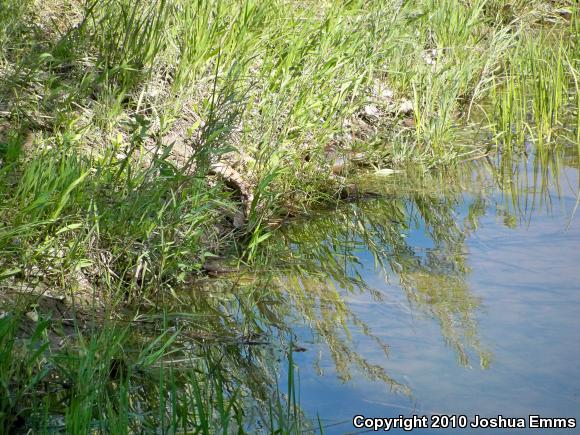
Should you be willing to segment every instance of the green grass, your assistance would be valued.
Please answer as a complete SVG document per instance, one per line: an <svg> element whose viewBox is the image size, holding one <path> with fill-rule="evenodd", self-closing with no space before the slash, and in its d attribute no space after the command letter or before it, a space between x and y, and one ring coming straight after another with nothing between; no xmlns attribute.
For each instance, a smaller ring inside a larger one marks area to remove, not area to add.
<svg viewBox="0 0 580 435"><path fill-rule="evenodd" d="M525 141L541 146L553 144L559 141L578 143L578 38L577 10L573 7L570 11L570 23L568 27L563 23L556 27L548 26L541 26L535 35L523 35L513 53L513 57L506 59L503 66L503 73L498 75L492 89L491 101L494 106L491 116L497 144L522 148Z"/></svg>
<svg viewBox="0 0 580 435"><path fill-rule="evenodd" d="M233 258L238 265L260 268L273 241L270 226L282 217L295 215L338 200L361 167L446 167L489 152L518 153L529 143L539 144L545 157L559 140L580 144L579 12L575 2L480 0L350 1L240 0L47 0L0 0L0 289L24 288L40 292L48 288L87 310L96 305L116 314L132 304L154 305L151 300L170 300L214 258ZM123 351L127 337L115 328L88 338L78 333L73 347L54 356L47 348L38 354L24 342L22 364L4 354L4 383L15 377L24 381L1 403L6 424L16 424L30 391L39 388L37 376L46 376L43 355L78 389L79 402L67 401L63 422L70 432L84 432L101 423L115 426L95 430L121 432L129 425L193 425L208 431L217 414L230 416L221 423L242 426L248 417L218 394L224 385L200 384L199 371L187 372L193 387L174 408L184 412L167 417L158 405L156 417L140 423L131 420L130 382L118 383L112 396L104 396L108 360L128 360ZM157 373L155 390L168 401L176 384L174 367ZM295 431L294 422L282 419L282 401L270 411L285 432ZM335 161L362 155L338 177L332 172ZM82 390L82 376L97 378L101 389ZM237 178L215 175L218 161L237 173ZM491 140L474 141L473 124L491 134ZM3 337L14 337L17 320L5 320ZM46 415L33 417L46 423L52 403L41 404ZM210 325L227 336L227 327ZM134 357L126 366L142 364ZM327 259L330 269L340 266ZM250 307L243 312L252 320Z"/></svg>
<svg viewBox="0 0 580 435"><path fill-rule="evenodd" d="M185 349L187 342L179 330L172 333L165 332L158 336L135 335L131 328L100 324L68 338L66 345L56 348L52 340L59 320L40 317L35 323L17 313L0 318L1 343L0 358L0 386L2 393L0 404L0 422L6 432L33 431L37 433L198 433L202 434L229 433L263 433L290 434L307 430L295 393L292 357L289 353L288 397L277 389L263 383L261 393L257 385L247 386L242 380L240 368L226 368L230 358L208 348L195 356ZM22 333L23 328L31 334Z"/></svg>

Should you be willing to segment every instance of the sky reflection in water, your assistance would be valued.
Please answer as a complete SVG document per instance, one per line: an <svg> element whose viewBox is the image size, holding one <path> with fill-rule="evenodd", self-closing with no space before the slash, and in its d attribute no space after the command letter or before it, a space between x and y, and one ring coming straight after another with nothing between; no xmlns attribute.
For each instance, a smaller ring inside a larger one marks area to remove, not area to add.
<svg viewBox="0 0 580 435"><path fill-rule="evenodd" d="M494 161L474 163L440 183L436 178L409 181L409 175L373 184L370 189L387 196L356 203L293 225L283 235L297 253L316 259L316 240L328 233L325 244L333 254L348 253L338 264L343 264L351 277L358 275L365 284L347 290L337 272L330 270L328 281L337 286L349 311L364 323L363 327L350 319L344 337L354 352L370 364L380 365L401 388L368 376L368 372L349 357L341 366L331 357L333 344L321 337L311 323L295 325L296 338L308 351L294 355L300 370L301 403L308 415L319 415L328 433L353 433L352 418L355 414L377 417L432 413L522 417L535 413L548 417L580 417L580 220L574 216L578 195L577 158L568 150L537 154L522 162L505 156ZM320 254L321 270L325 273L324 258ZM388 356L381 347L380 343L388 345ZM563 432L580 434L580 428ZM529 429L529 433L552 433Z"/></svg>

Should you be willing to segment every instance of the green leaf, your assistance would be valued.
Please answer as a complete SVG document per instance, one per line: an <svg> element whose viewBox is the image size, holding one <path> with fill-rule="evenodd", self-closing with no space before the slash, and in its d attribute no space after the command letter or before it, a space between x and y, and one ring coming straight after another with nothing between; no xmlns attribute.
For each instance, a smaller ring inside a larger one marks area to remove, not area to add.
<svg viewBox="0 0 580 435"><path fill-rule="evenodd" d="M56 235L58 235L68 231L70 231L83 227L83 224L81 223L72 223L74 224L70 224L60 229L56 232Z"/></svg>
<svg viewBox="0 0 580 435"><path fill-rule="evenodd" d="M18 274L23 269L17 268L10 268L12 269L8 269L2 272L0 272L0 279L2 279Z"/></svg>
<svg viewBox="0 0 580 435"><path fill-rule="evenodd" d="M83 182L85 178L89 175L90 171L88 170L83 173L75 180L70 184L63 194L60 200L57 208L53 214L51 218L55 220L59 217L62 210L66 205L70 196L70 194L77 186Z"/></svg>

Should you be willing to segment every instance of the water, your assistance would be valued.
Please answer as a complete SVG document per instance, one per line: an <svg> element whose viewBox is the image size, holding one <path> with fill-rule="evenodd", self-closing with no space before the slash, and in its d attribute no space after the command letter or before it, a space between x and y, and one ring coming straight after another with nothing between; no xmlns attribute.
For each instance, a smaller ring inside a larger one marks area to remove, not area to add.
<svg viewBox="0 0 580 435"><path fill-rule="evenodd" d="M463 165L459 170L439 176L417 177L406 174L366 183L365 189L380 195L319 213L283 229L273 244L301 267L279 278L295 308L291 333L302 351L293 356L299 369L300 403L309 417L319 416L327 434L353 433L352 416L387 417L439 414L496 417L519 417L528 420L528 416L575 418L580 426L580 219L575 215L579 196L578 159L572 150L551 151L538 152L527 158L504 156ZM527 428L517 433L551 433L555 430ZM498 429L493 433L513 433L514 429ZM561 431L580 434L580 427ZM412 433L433 433L433 429L417 430ZM467 433L477 430L468 428L456 432Z"/></svg>
<svg viewBox="0 0 580 435"><path fill-rule="evenodd" d="M466 163L440 173L417 174L410 170L382 178L367 176L355 181L362 196L282 225L256 251L257 266L240 274L198 277L174 292L160 292L130 313L131 321L100 335L91 329L93 350L127 334L123 354L108 360L110 388L119 381L114 373L130 373L130 395L136 420L152 418L151 427L157 427L156 416L166 413L167 421L183 416L185 428L196 427L199 406L205 407L214 432L226 422L232 433L241 427L247 433L268 433L271 426L284 433L316 433L319 420L326 434L357 433L352 417L461 416L474 422L475 416L521 418L529 425L528 415L580 419L580 231L579 158L575 147L531 150L528 157L508 154ZM55 346L61 346L61 336L78 331L68 322L74 311L59 311L62 301L47 296L52 306L38 298L37 305L68 321L50 333ZM63 399L74 390L63 386L55 375L50 405L55 427L63 423ZM555 429L498 429L495 433L553 434ZM73 376L75 360L62 353L53 360L71 362ZM299 391L300 412L295 406L291 391ZM28 317L23 330L39 322ZM468 427L453 432L468 433L479 431ZM415 429L413 433L433 433L433 429ZM278 391L290 395L289 407ZM580 433L579 427L560 432Z"/></svg>

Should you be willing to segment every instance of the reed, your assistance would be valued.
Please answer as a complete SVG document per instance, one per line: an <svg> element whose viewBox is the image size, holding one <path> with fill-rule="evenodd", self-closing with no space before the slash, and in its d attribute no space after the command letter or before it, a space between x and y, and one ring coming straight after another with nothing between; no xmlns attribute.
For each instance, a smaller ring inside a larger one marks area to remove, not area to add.
<svg viewBox="0 0 580 435"><path fill-rule="evenodd" d="M0 407L0 421L4 429L13 431L32 430L37 433L66 431L72 433L162 433L191 432L207 434L224 433L255 433L257 429L264 433L290 434L309 429L301 417L292 367L286 379L289 397L276 388L265 387L263 394L253 397L253 403L247 397L260 389L238 383L240 374L229 372L208 352L203 359L183 352L180 330L172 334L165 332L144 342L141 334L138 340L131 328L109 325L72 338L67 345L56 349L49 339L58 320L41 317L32 327L30 335L24 336L18 330L30 326L30 320L18 314L11 314L0 319L2 347L0 351L0 387L3 391ZM247 418L253 414L261 426L254 426ZM292 356L289 352L289 366L292 366Z"/></svg>
<svg viewBox="0 0 580 435"><path fill-rule="evenodd" d="M491 103L494 107L493 121L495 137L504 145L522 148L526 141L535 143L541 146L555 143L561 138L565 137L570 125L577 125L578 120L570 116L570 109L574 110L569 101L576 101L577 71L571 59L576 55L578 35L573 16L568 27L565 22L557 22L553 27L541 28L534 37L525 34L514 49L513 56L503 67L503 74L497 77L492 88ZM573 141L577 142L577 137L571 137Z"/></svg>
<svg viewBox="0 0 580 435"><path fill-rule="evenodd" d="M533 140L548 149L574 125L576 132L565 137L580 144L579 39L577 4L563 1L564 14L542 2L490 0L351 1L327 0L95 0L63 1L1 0L0 5L0 290L49 288L89 305L97 302L121 317L122 309L160 299L170 306L183 286L202 276L213 259L232 258L238 267L256 268L273 259L265 256L293 254L273 249L272 222L339 200L359 168L419 165L423 168L449 167L467 156L484 154L494 145L515 153ZM163 329L152 338L155 346L139 356L124 354L132 342L131 333L117 326L76 335L72 345L54 354L43 337L48 327L42 319L32 341L14 341L21 317L1 318L3 348L20 347L0 355L4 393L0 413L6 425L30 424L46 430L53 423L72 432L109 431L168 431L193 427L200 432L247 430L248 417L241 378L257 368L246 366L238 352L230 360L233 367L248 369L232 381L214 353L198 357L206 364L186 369L163 363L172 335ZM273 402L269 429L296 433L301 425L296 391L288 387L288 402L280 396ZM32 397L53 372L67 379L63 409L53 422L54 404L42 394ZM209 301L196 301L208 310L229 313L209 325L226 338L236 312L222 300L216 306ZM481 144L463 133L485 112L495 141ZM146 412L138 412L134 394L141 382L155 392ZM248 316L246 326L256 323L250 313L263 300L248 299L235 306ZM359 159L338 175L333 173L336 159ZM110 366L121 360L128 371L112 380ZM218 162L237 174L226 178L214 169ZM339 277L340 263L327 258L329 268ZM365 361L353 357L362 369L373 370ZM340 320L341 306L337 301L333 315ZM304 296L297 303L308 311ZM327 337L338 342L333 328ZM328 290L312 282L319 293ZM96 385L82 384L90 376ZM380 243L360 234L369 244ZM209 373L220 374L208 382Z"/></svg>

